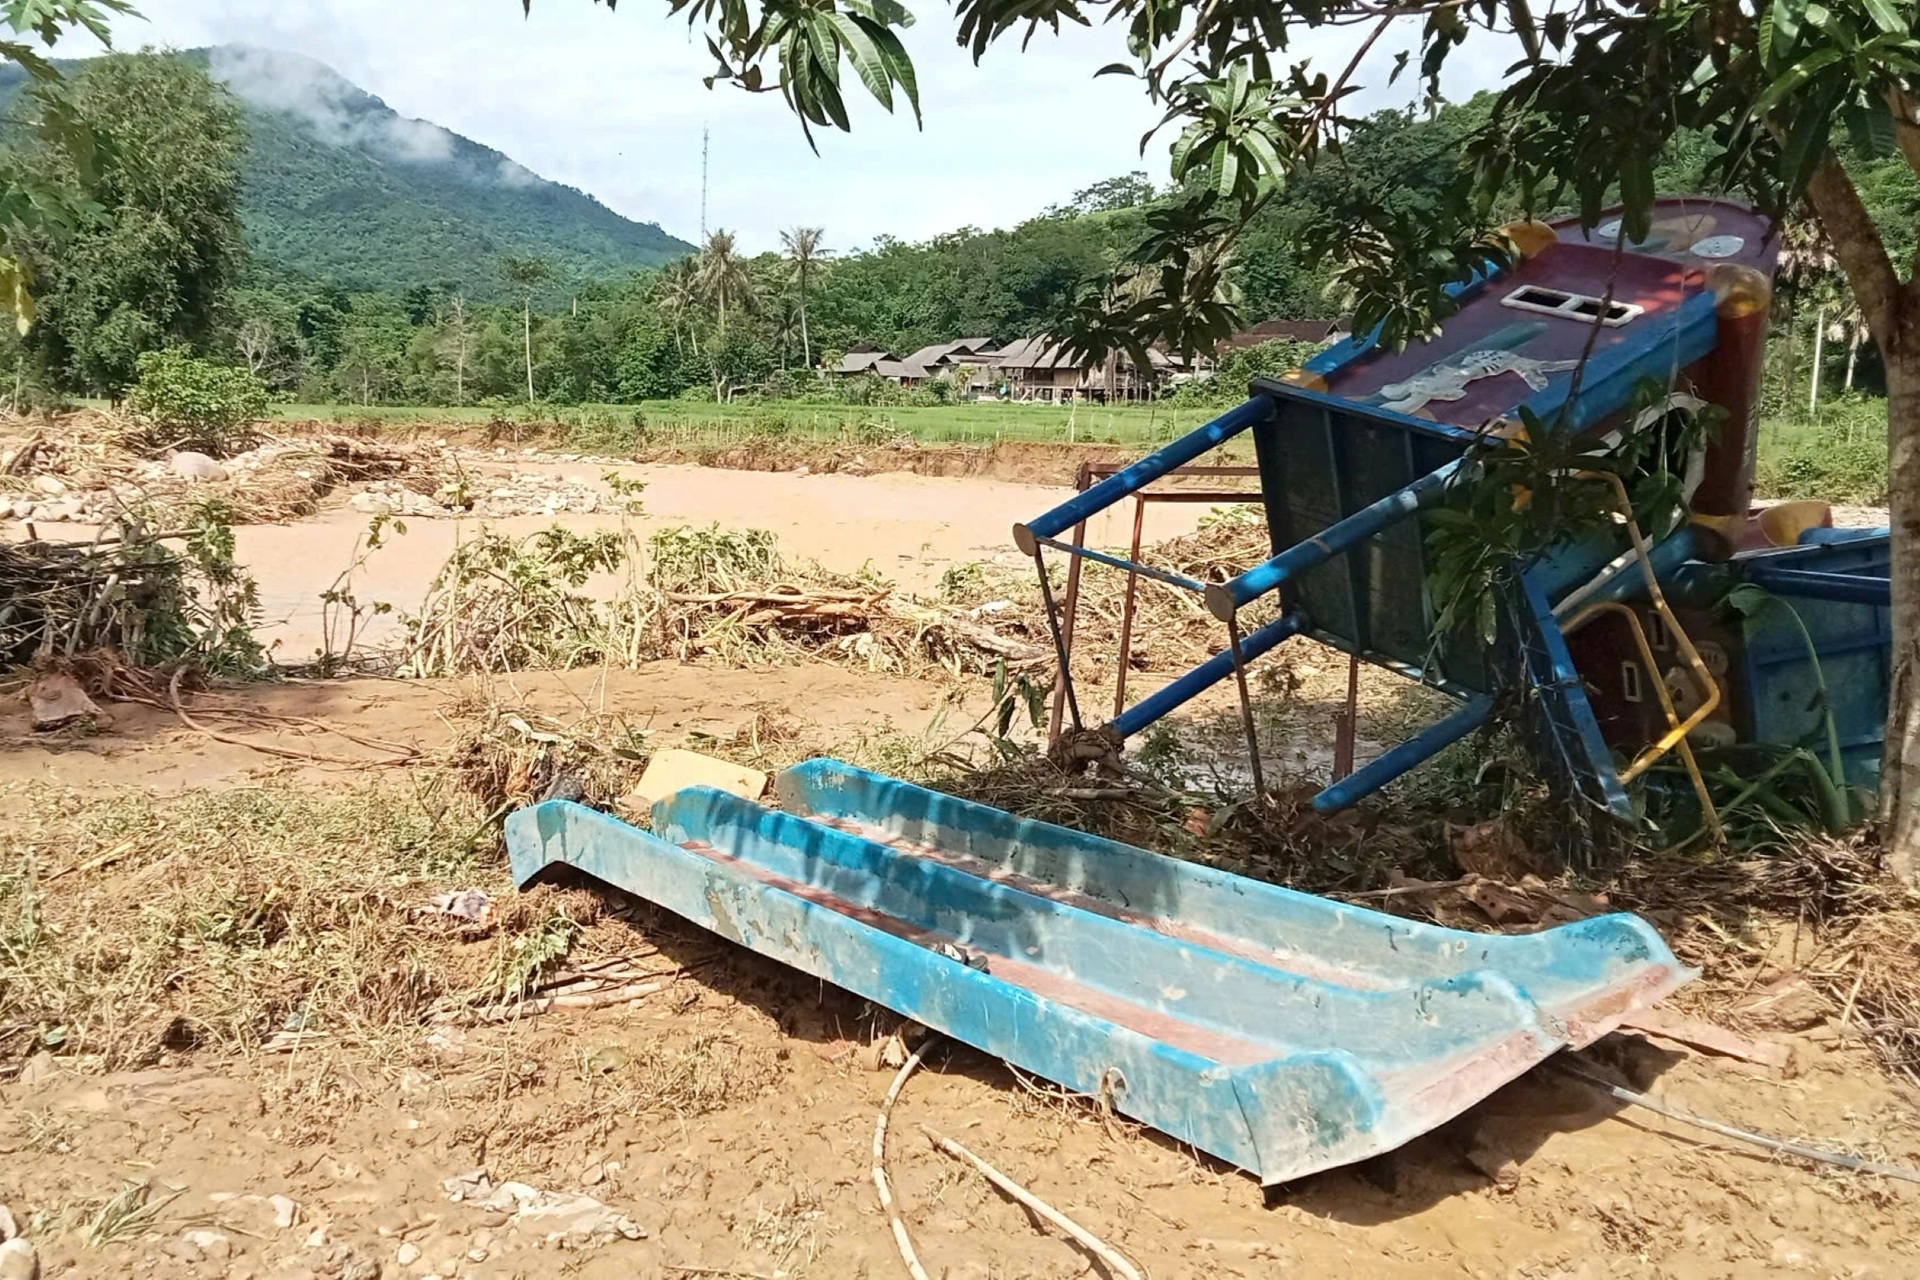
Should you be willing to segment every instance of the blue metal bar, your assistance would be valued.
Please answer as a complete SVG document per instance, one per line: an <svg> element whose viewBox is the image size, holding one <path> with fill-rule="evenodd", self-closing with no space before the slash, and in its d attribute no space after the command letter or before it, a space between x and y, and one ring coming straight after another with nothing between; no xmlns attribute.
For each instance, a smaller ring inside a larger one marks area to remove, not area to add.
<svg viewBox="0 0 1920 1280"><path fill-rule="evenodd" d="M1747 580L1777 594L1842 602L1890 606L1890 577L1755 566L1746 569L1745 576Z"/></svg>
<svg viewBox="0 0 1920 1280"><path fill-rule="evenodd" d="M1116 716L1108 725L1124 738L1133 735L1234 673L1234 660L1231 651L1222 651ZM1283 641L1300 632L1307 623L1304 615L1298 612L1288 614L1242 637L1240 648L1244 660L1250 662L1270 651Z"/></svg>
<svg viewBox="0 0 1920 1280"><path fill-rule="evenodd" d="M1352 334L1317 353L1303 364L1302 368L1329 378L1374 352L1382 326L1377 325L1366 335ZM1443 286L1443 292L1453 300L1457 307L1484 289L1491 280L1507 274L1506 270L1489 271L1477 267L1467 281L1449 283Z"/></svg>
<svg viewBox="0 0 1920 1280"><path fill-rule="evenodd" d="M1806 529L1799 536L1797 545L1827 545L1890 537L1890 527L1817 527Z"/></svg>
<svg viewBox="0 0 1920 1280"><path fill-rule="evenodd" d="M1592 578L1570 591L1553 606L1555 618L1568 618L1590 604L1617 601L1644 595L1646 590L1645 576L1635 551L1630 549L1607 564ZM1683 526L1651 548L1649 559L1657 581L1668 583L1679 568L1694 557L1696 537L1692 526Z"/></svg>
<svg viewBox="0 0 1920 1280"><path fill-rule="evenodd" d="M1209 611L1224 621L1244 605L1327 561L1386 528L1438 501L1460 465L1456 460L1373 503L1229 581L1205 588Z"/></svg>
<svg viewBox="0 0 1920 1280"><path fill-rule="evenodd" d="M1171 471L1267 419L1273 404L1262 394L1253 398L1073 497L1031 521L1013 526L1013 538L1024 554L1031 555L1037 539L1050 538L1104 510Z"/></svg>
<svg viewBox="0 0 1920 1280"><path fill-rule="evenodd" d="M1157 580L1196 593L1204 593L1206 585L1196 580L1168 571L1155 568L1050 537L1034 536L1035 544L1056 549L1071 555L1078 556Z"/></svg>
<svg viewBox="0 0 1920 1280"><path fill-rule="evenodd" d="M1671 314L1653 322L1660 327L1595 353L1580 376L1580 395L1563 426L1578 433L1627 406L1639 381L1650 376L1665 382L1673 371L1686 368L1714 349L1717 331L1714 295L1705 290L1687 297ZM1520 406L1550 425L1566 405L1576 375L1554 374L1548 387L1529 396Z"/></svg>
<svg viewBox="0 0 1920 1280"><path fill-rule="evenodd" d="M1335 812L1346 808L1421 764L1442 750L1483 726L1491 716L1494 704L1491 696L1481 695L1414 737L1388 751L1342 780L1322 790L1312 801L1313 809L1322 812Z"/></svg>

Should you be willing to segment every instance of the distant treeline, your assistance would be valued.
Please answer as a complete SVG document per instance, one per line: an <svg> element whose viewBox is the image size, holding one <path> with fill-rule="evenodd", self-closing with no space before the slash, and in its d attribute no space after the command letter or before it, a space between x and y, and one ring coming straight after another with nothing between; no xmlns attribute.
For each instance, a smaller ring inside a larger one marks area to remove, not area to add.
<svg viewBox="0 0 1920 1280"><path fill-rule="evenodd" d="M512 304L475 300L454 284L356 292L249 257L241 230L245 120L240 105L193 60L149 52L88 61L57 91L36 90L16 112L25 121L4 157L14 179L77 193L95 212L25 255L41 307L37 325L0 351L20 397L123 393L142 351L173 346L249 368L281 396L311 402L463 404L534 398L560 403L619 402L806 388L825 357L863 343L904 355L923 345L965 336L1007 340L1043 332L1090 289L1099 287L1143 235L1159 192L1142 173L1111 179L1010 230L963 229L914 244L884 238L861 252L833 255L830 229L795 227L783 235L783 251L746 256L720 231L694 254L659 269L571 285L542 258L504 258L487 266ZM1385 111L1356 124L1344 146L1289 186L1263 210L1242 243L1230 288L1245 319L1337 317L1342 303L1325 295L1330 265L1296 255L1301 229L1359 188L1412 210L1457 174L1465 138L1487 118L1478 99L1423 118ZM1804 315L1822 315L1831 329L1822 361L1854 361L1863 385L1875 382L1874 360L1851 349L1858 319L1843 286L1812 245L1794 245L1784 283ZM1920 193L1904 166L1892 160L1862 188L1871 208L1890 225L1914 226ZM1657 175L1664 191L1701 189L1703 156L1680 147Z"/></svg>

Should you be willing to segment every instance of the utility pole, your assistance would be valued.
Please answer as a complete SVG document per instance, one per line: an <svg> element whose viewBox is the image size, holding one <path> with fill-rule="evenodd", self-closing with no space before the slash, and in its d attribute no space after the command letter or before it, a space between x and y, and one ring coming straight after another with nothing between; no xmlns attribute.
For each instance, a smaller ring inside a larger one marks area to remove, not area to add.
<svg viewBox="0 0 1920 1280"><path fill-rule="evenodd" d="M703 247L708 237L707 223L708 211L709 167L709 127L703 123L702 147L702 184L700 214L700 239Z"/></svg>

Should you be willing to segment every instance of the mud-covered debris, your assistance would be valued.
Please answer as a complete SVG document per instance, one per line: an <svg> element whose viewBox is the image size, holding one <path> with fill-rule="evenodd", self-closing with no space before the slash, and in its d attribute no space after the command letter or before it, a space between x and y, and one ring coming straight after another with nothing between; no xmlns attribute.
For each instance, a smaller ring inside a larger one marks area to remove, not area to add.
<svg viewBox="0 0 1920 1280"><path fill-rule="evenodd" d="M33 732L49 732L83 722L98 727L106 723L105 715L71 674L63 672L50 672L38 678L26 691L31 710L31 724Z"/></svg>
<svg viewBox="0 0 1920 1280"><path fill-rule="evenodd" d="M586 1195L539 1190L527 1184L509 1181L494 1186L485 1170L477 1170L445 1180L442 1185L452 1200L508 1215L507 1227L561 1247L585 1247L617 1238L640 1239L648 1235L643 1227L599 1201Z"/></svg>
<svg viewBox="0 0 1920 1280"><path fill-rule="evenodd" d="M476 923L485 923L491 920L493 913L493 905L490 896L479 888L440 894L433 898L424 909L429 913L446 915Z"/></svg>

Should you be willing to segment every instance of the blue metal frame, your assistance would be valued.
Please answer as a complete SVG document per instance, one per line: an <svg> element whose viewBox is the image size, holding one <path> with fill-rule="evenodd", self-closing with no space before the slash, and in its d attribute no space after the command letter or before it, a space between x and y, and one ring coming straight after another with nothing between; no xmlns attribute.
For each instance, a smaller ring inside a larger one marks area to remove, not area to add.
<svg viewBox="0 0 1920 1280"><path fill-rule="evenodd" d="M1253 396L1242 404L1031 520L1014 526L1013 539L1024 554L1033 555L1036 538L1054 538L1174 470L1264 421L1271 412L1271 403L1262 396Z"/></svg>

